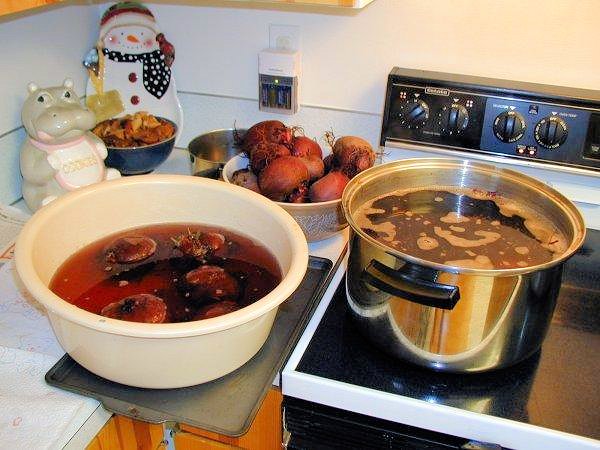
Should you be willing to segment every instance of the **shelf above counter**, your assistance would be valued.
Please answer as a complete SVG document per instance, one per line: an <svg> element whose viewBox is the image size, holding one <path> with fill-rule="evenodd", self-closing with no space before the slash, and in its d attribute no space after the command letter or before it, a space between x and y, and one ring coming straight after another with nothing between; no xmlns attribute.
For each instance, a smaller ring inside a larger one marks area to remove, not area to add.
<svg viewBox="0 0 600 450"><path fill-rule="evenodd" d="M322 6L338 7L343 8L361 9L374 1L375 0L231 0L229 1L252 3L263 3L282 4L299 5Z"/></svg>
<svg viewBox="0 0 600 450"><path fill-rule="evenodd" d="M355 9L362 9L375 0L228 0L221 2L225 5L233 2L237 3L258 4L288 5L309 6L322 6ZM63 2L68 3L69 0L3 0L0 4L0 17L23 12L50 5Z"/></svg>
<svg viewBox="0 0 600 450"><path fill-rule="evenodd" d="M22 12L36 8L61 2L64 0L3 0L0 4L0 17L11 14L16 13Z"/></svg>

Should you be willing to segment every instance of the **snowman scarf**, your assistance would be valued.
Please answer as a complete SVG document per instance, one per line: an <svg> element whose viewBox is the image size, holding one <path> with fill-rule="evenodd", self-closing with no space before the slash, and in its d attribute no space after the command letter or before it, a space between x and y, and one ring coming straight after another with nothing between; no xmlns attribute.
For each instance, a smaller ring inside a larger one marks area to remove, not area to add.
<svg viewBox="0 0 600 450"><path fill-rule="evenodd" d="M171 72L170 68L164 61L165 57L161 50L156 50L152 52L137 54L126 54L116 51L103 49L103 54L113 61L133 63L134 62L142 62L143 66L143 80L144 88L152 95L159 99L162 97L169 87Z"/></svg>

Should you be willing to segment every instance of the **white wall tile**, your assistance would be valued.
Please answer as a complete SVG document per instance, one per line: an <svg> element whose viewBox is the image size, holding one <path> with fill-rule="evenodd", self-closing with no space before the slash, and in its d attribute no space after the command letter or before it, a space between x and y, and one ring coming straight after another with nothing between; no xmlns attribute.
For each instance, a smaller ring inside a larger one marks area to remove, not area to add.
<svg viewBox="0 0 600 450"><path fill-rule="evenodd" d="M600 89L600 60L597 56L597 46L600 41L600 0L555 0L533 1L511 0L376 0L362 10L352 11L336 8L309 8L291 5L282 6L254 3L231 3L203 2L147 3L155 15L166 36L176 46L175 76L180 90L242 97L257 98L257 52L268 45L269 24L299 25L303 55L302 102L381 114L386 76L394 65L398 66L595 89Z"/></svg>
<svg viewBox="0 0 600 450"><path fill-rule="evenodd" d="M21 197L21 178L19 162L19 151L26 134L23 127L0 138L0 204L10 204Z"/></svg>
<svg viewBox="0 0 600 450"><path fill-rule="evenodd" d="M539 2L480 0L376 0L363 10L229 2L147 2L166 36L176 47L175 75L180 91L213 95L180 94L185 116L183 134L178 144L184 146L200 132L234 125L246 126L266 118L280 117L285 123L302 125L309 136L321 137L324 131L332 128L337 135L352 134L362 136L377 146L387 73L393 65L593 89L600 89L600 58L596 57L600 33L596 18L600 16L600 0L545 0L542 8ZM0 56L3 61L0 90L3 100L0 110L0 134L20 126L20 110L30 79L42 85L58 84L67 76L74 77L77 92L83 93L86 76L80 62L97 38L99 17L110 3L89 6L63 4L27 14L0 18ZM259 113L255 99L257 95L257 52L268 45L268 27L273 24L299 25L303 55L302 102L313 107L304 107L299 114L290 117ZM18 132L0 139L0 201L11 199L20 188L14 185L17 156L24 133ZM319 105L335 109L318 109Z"/></svg>
<svg viewBox="0 0 600 450"><path fill-rule="evenodd" d="M81 62L83 57L96 40L97 31L89 31L95 29L98 18L97 9L86 5L71 6L64 4L54 7L37 9L25 14L10 15L0 18L0 60L2 64L0 75L0 136L21 126L20 116L22 104L27 94L27 85L31 80L42 86L60 85L66 76L74 79L76 93L84 95L86 74ZM19 153L21 144L26 134L22 128L0 138L0 203L8 204L21 197L21 181L19 165Z"/></svg>
<svg viewBox="0 0 600 450"><path fill-rule="evenodd" d="M81 62L87 52L97 39L97 27L98 15L95 8L85 5L70 6L63 4L52 8L43 8L37 9L26 15L11 15L0 18L0 60L2 64L0 95L2 102L0 106L0 135L21 125L20 113L23 101L27 95L27 85L31 80L42 86L52 86L60 84L67 76L75 80L75 91L82 96L85 91L86 74Z"/></svg>
<svg viewBox="0 0 600 450"><path fill-rule="evenodd" d="M228 128L247 128L258 121L272 119L280 120L290 126L301 126L306 136L317 139L324 151L328 153L328 148L323 138L325 131L332 131L336 136L351 135L357 135L364 138L370 142L375 149L378 145L382 117L378 115L309 107L301 108L299 112L292 116L259 112L257 101L182 93L180 99L184 113L184 126L178 145L184 147L195 137L205 132L217 129Z"/></svg>

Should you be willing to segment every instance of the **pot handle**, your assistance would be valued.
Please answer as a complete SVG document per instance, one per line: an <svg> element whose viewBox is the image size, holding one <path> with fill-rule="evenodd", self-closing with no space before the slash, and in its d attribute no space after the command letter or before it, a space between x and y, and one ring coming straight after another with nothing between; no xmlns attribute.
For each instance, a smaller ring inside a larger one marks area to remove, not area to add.
<svg viewBox="0 0 600 450"><path fill-rule="evenodd" d="M405 263L400 269L393 269L376 260L371 260L370 264L364 269L361 275L361 280L389 294L400 297L416 303L441 309L452 310L460 298L459 286L436 283L438 271L409 263Z"/></svg>

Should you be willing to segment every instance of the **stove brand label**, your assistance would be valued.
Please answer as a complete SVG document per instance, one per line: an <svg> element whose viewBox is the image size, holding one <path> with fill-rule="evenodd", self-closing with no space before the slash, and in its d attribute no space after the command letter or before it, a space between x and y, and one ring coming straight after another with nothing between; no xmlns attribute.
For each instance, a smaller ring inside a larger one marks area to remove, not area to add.
<svg viewBox="0 0 600 450"><path fill-rule="evenodd" d="M426 87L425 90L426 93L429 94L441 96L449 96L451 92L447 89L434 87Z"/></svg>

